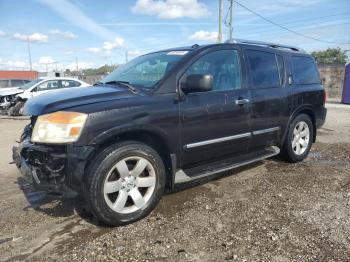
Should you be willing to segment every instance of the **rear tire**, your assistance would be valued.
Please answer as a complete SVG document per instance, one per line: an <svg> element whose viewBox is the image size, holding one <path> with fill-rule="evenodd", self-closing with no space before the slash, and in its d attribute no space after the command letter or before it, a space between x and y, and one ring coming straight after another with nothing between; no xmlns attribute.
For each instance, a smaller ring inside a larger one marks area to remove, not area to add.
<svg viewBox="0 0 350 262"><path fill-rule="evenodd" d="M84 194L88 207L93 214L99 221L112 226L124 225L141 219L148 215L155 207L159 201L164 191L165 183L165 169L162 159L156 151L143 143L129 141L115 144L107 148L97 155L88 171L86 181L84 187Z"/></svg>
<svg viewBox="0 0 350 262"><path fill-rule="evenodd" d="M302 161L306 158L311 148L314 138L314 127L312 122L309 116L305 114L300 114L294 118L289 127L288 131L282 152L283 158L289 162L294 163Z"/></svg>

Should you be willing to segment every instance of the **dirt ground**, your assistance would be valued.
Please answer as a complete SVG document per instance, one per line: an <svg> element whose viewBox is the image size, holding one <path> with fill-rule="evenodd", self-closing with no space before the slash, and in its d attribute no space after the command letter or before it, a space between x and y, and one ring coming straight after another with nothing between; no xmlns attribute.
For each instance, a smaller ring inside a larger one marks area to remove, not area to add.
<svg viewBox="0 0 350 262"><path fill-rule="evenodd" d="M79 201L65 200L61 201L40 193L33 192L21 181L19 173L14 165L10 165L12 144L19 136L27 120L0 118L0 261L58 261L100 261L104 260L127 261L313 261L350 261L350 107L330 102L327 106L329 111L326 124L321 130L309 156L304 162L296 164L287 164L276 158L260 162L234 171L214 181L164 196L155 211L145 219L127 226L116 228L110 228L99 225L82 209Z"/></svg>

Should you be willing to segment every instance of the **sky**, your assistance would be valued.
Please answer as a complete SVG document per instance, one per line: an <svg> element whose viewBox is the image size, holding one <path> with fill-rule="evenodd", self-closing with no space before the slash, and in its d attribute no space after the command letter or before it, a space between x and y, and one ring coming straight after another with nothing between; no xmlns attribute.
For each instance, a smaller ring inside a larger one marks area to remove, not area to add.
<svg viewBox="0 0 350 262"><path fill-rule="evenodd" d="M167 48L197 44L216 43L218 26L219 0L55 0L0 0L0 69L24 70L29 68L28 42L31 52L33 69L41 71L68 68L72 70L94 67L98 67L105 64L121 64L141 54ZM233 7L233 38L274 42L298 46L309 52L335 46L350 51L350 0L238 0L238 2L274 22L298 33L293 33L269 23L235 3ZM223 21L227 15L229 0L224 0ZM228 28L223 22L224 41L228 36Z"/></svg>

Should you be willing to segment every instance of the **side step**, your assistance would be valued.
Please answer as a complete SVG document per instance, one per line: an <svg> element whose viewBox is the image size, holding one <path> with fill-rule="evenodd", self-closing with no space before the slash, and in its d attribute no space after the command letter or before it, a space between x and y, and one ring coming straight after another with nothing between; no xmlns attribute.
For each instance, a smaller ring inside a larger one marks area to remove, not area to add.
<svg viewBox="0 0 350 262"><path fill-rule="evenodd" d="M219 173L227 171L233 169L256 162L280 154L280 149L276 146L272 146L262 150L238 156L239 157L230 158L220 161L214 162L209 165L201 166L188 169L184 170L180 169L175 173L175 177L174 184L178 184L190 182Z"/></svg>

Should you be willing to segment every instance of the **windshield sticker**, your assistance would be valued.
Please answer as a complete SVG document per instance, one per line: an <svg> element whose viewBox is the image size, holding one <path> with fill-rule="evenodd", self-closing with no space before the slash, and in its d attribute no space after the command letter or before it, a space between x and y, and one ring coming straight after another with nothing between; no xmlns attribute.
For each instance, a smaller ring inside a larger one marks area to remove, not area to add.
<svg viewBox="0 0 350 262"><path fill-rule="evenodd" d="M188 53L188 51L171 51L166 54L168 55L178 55L182 56Z"/></svg>

